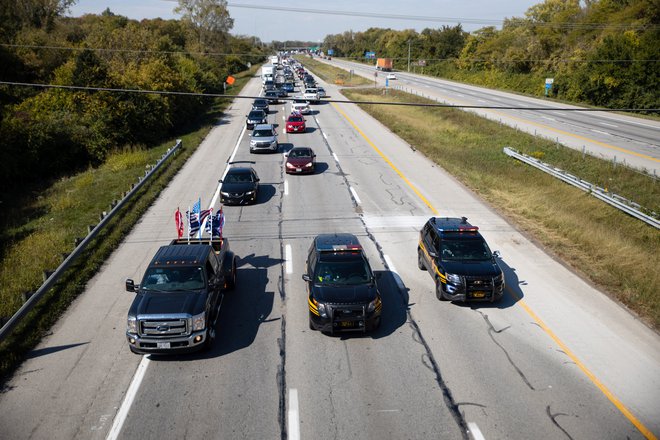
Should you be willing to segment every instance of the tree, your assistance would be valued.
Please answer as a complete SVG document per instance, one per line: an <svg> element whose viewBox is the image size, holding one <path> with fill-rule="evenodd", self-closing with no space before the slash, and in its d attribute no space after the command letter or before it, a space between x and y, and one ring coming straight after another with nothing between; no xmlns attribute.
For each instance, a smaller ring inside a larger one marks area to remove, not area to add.
<svg viewBox="0 0 660 440"><path fill-rule="evenodd" d="M183 20L191 24L197 33L200 47L202 51L209 49L220 48L224 47L228 39L228 33L233 26L233 20L228 13L226 0L179 0L179 6L174 9L174 12L182 14Z"/></svg>

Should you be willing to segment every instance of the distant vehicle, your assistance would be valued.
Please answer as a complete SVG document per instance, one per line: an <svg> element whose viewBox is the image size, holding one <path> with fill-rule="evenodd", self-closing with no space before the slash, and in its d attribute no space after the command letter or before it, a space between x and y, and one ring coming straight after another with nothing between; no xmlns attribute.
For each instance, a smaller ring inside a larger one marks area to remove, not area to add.
<svg viewBox="0 0 660 440"><path fill-rule="evenodd" d="M474 226L467 222L467 218L445 218L431 217L421 230L418 245L418 266L420 270L427 270L435 281L437 298L441 300L460 301L486 301L495 302L502 298L505 285L503 272L495 259L500 254L491 252L485 240L478 231L478 227Z"/></svg>
<svg viewBox="0 0 660 440"><path fill-rule="evenodd" d="M268 100L269 104L275 104L279 103L279 96L278 92L274 89L273 90L269 90L264 93L264 97Z"/></svg>
<svg viewBox="0 0 660 440"><path fill-rule="evenodd" d="M320 98L319 96L318 89L313 87L308 87L310 88L306 88L303 94L303 97L307 100L313 103L318 102Z"/></svg>
<svg viewBox="0 0 660 440"><path fill-rule="evenodd" d="M318 88L317 86L317 91L320 98L325 98L326 96L326 92L324 88L319 86Z"/></svg>
<svg viewBox="0 0 660 440"><path fill-rule="evenodd" d="M314 173L315 170L316 156L312 149L308 147L295 147L286 154L285 171L288 174L301 174Z"/></svg>
<svg viewBox="0 0 660 440"><path fill-rule="evenodd" d="M267 113L269 108L269 103L267 99L259 98L253 101L252 105L252 109L255 110L262 110Z"/></svg>
<svg viewBox="0 0 660 440"><path fill-rule="evenodd" d="M162 354L186 352L209 348L216 337L215 328L225 291L234 288L236 281L236 257L230 249L227 239L174 240L168 245L160 247L147 268L140 284L135 284L132 279L125 280L125 290L137 293L128 312L126 335L130 350L137 354L157 353Z"/></svg>
<svg viewBox="0 0 660 440"><path fill-rule="evenodd" d="M229 205L238 205L255 203L257 199L260 180L255 170L250 167L231 167L227 172L223 179L221 179L220 198L221 203Z"/></svg>
<svg viewBox="0 0 660 440"><path fill-rule="evenodd" d="M287 133L302 132L304 133L306 130L306 121L304 117L303 117L301 113L292 113L288 118L285 125Z"/></svg>
<svg viewBox="0 0 660 440"><path fill-rule="evenodd" d="M288 93L293 93L295 89L294 83L292 82L285 82L282 86L282 90L286 91Z"/></svg>
<svg viewBox="0 0 660 440"><path fill-rule="evenodd" d="M284 98L288 97L288 92L281 87L275 90L280 98Z"/></svg>
<svg viewBox="0 0 660 440"><path fill-rule="evenodd" d="M393 64L392 59L388 58L378 58L376 64L376 68L377 70L386 71L390 71L392 70L392 66Z"/></svg>
<svg viewBox="0 0 660 440"><path fill-rule="evenodd" d="M344 233L340 234L322 234L315 237L309 249L304 272L302 276L307 285L309 316L309 329L330 333L349 331L365 332L374 330L380 326L382 305L381 296L376 284L375 278L362 247L355 235Z"/></svg>
<svg viewBox="0 0 660 440"><path fill-rule="evenodd" d="M388 73L386 77L386 79L391 80L397 80L397 78L395 74L393 73Z"/></svg>
<svg viewBox="0 0 660 440"><path fill-rule="evenodd" d="M246 117L246 129L253 129L255 125L262 124L267 124L267 117L266 113L262 110L252 110Z"/></svg>
<svg viewBox="0 0 660 440"><path fill-rule="evenodd" d="M261 73L262 83L264 83L269 80L271 81L274 80L275 70L275 66L271 65L273 64L270 64L262 66Z"/></svg>
<svg viewBox="0 0 660 440"><path fill-rule="evenodd" d="M277 152L279 146L277 138L277 133L273 124L261 124L256 126L251 134L250 147L250 153L262 152L263 151Z"/></svg>
<svg viewBox="0 0 660 440"><path fill-rule="evenodd" d="M306 101L302 102L292 102L291 106L291 110L293 114L295 112L303 115L306 115L311 113L311 109Z"/></svg>

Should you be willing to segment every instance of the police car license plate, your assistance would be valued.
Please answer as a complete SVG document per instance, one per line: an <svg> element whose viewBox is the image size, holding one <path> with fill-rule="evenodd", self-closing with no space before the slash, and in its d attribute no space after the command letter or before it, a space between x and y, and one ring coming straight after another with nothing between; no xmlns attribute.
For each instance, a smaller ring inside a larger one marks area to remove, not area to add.
<svg viewBox="0 0 660 440"><path fill-rule="evenodd" d="M476 291L472 293L472 297L475 298L483 298L486 296L486 292L482 291Z"/></svg>
<svg viewBox="0 0 660 440"><path fill-rule="evenodd" d="M170 343L171 342L158 342L157 344L157 348L160 349L167 349L171 348Z"/></svg>
<svg viewBox="0 0 660 440"><path fill-rule="evenodd" d="M354 325L355 323L351 321L342 321L339 323L340 327L354 327Z"/></svg>

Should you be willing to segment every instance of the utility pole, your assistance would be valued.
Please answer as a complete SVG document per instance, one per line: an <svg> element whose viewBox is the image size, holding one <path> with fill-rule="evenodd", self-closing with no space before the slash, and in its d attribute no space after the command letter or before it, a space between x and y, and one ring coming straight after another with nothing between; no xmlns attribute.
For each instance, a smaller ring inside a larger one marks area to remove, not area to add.
<svg viewBox="0 0 660 440"><path fill-rule="evenodd" d="M410 63L411 45L411 40L408 40L408 56L407 67L407 71L410 72Z"/></svg>

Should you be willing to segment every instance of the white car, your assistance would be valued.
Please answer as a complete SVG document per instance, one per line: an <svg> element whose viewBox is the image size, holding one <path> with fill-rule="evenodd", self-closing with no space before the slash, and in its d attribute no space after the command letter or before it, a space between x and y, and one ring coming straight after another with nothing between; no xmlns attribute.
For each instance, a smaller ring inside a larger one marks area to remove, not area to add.
<svg viewBox="0 0 660 440"><path fill-rule="evenodd" d="M296 112L300 113L304 115L310 114L311 111L308 104L305 102L293 102L291 105L291 111L292 113Z"/></svg>
<svg viewBox="0 0 660 440"><path fill-rule="evenodd" d="M326 97L326 93L324 88L322 87L317 87L317 91L320 98L324 98Z"/></svg>
<svg viewBox="0 0 660 440"><path fill-rule="evenodd" d="M316 88L310 87L311 88L306 88L303 94L304 98L311 102L318 102L320 98L318 91Z"/></svg>
<svg viewBox="0 0 660 440"><path fill-rule="evenodd" d="M391 80L396 80L397 78L395 74L393 73L388 73L386 77L386 79Z"/></svg>

